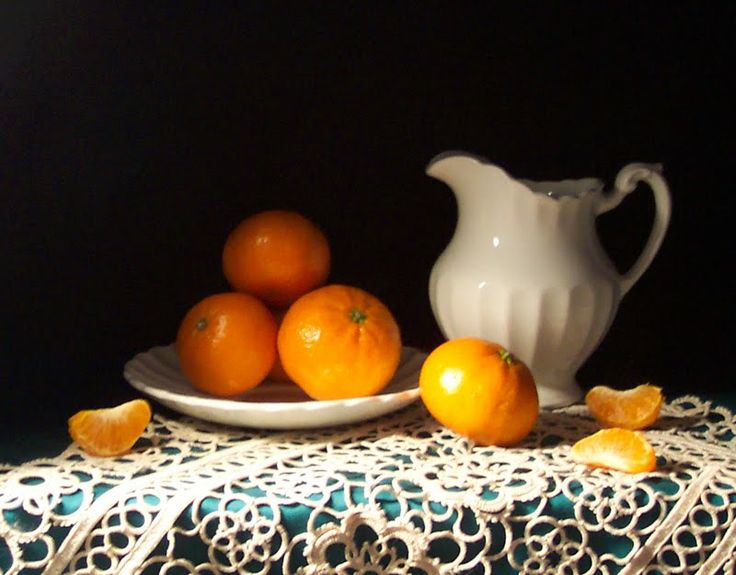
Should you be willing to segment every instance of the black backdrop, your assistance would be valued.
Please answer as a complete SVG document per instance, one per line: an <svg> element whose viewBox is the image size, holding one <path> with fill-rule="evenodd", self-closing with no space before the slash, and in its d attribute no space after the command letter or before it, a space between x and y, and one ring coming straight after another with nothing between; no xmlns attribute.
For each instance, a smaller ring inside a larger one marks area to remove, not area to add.
<svg viewBox="0 0 736 575"><path fill-rule="evenodd" d="M727 89L735 9L719 3L531 3L513 9L496 2L152 3L6 2L0 11L0 196L2 200L2 333L0 386L4 411L24 425L59 425L77 408L110 404L136 395L121 376L124 362L137 352L172 341L182 313L201 297L227 288L220 270L220 251L227 232L245 216L267 207L299 210L321 225L333 245L333 280L358 285L382 298L397 315L406 343L429 349L443 341L429 309L427 283L430 267L452 234L456 207L448 188L423 174L428 160L445 149L462 149L485 155L516 175L543 180L594 175L609 182L627 161L662 162L674 199L670 231L653 265L623 301L611 332L580 373L581 382L630 386L649 379L673 393L729 389L733 242L730 237L734 148L729 126L734 95ZM650 193L639 191L598 221L603 241L622 270L632 262L642 245L654 210Z"/></svg>

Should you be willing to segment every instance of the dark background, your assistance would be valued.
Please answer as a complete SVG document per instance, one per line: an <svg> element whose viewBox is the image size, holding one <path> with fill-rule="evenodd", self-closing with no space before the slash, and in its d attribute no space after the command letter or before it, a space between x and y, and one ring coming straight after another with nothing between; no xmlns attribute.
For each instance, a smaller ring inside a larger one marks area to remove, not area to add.
<svg viewBox="0 0 736 575"><path fill-rule="evenodd" d="M610 184L619 168L629 161L662 162L674 198L671 228L653 265L623 301L608 337L580 372L581 383L632 386L650 379L670 394L730 390L733 229L733 94L726 86L734 68L731 53L735 17L733 3L526 3L514 9L495 2L151 3L6 2L0 10L0 175L2 268L0 374L3 410L19 426L61 425L76 409L106 405L136 396L121 375L126 360L154 345L171 343L183 313L201 297L227 288L220 270L220 251L228 231L247 215L266 208L297 209L321 225L333 247L333 281L358 285L382 298L395 313L407 344L429 349L443 341L429 308L427 281L431 266L452 235L456 207L450 189L423 174L429 159L445 149L463 149L483 155L517 175L535 179L598 176ZM598 222L602 239L620 269L628 268L643 245L654 212L651 194L643 188Z"/></svg>

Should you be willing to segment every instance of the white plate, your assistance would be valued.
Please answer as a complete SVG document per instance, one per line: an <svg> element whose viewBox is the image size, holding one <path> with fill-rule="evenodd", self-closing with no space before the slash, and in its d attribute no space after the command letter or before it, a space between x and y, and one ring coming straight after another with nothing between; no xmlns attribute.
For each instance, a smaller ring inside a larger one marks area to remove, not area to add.
<svg viewBox="0 0 736 575"><path fill-rule="evenodd" d="M343 400L313 401L293 383L267 380L248 392L228 399L218 399L196 390L182 374L174 345L155 347L146 352L138 354L125 364L124 376L133 387L173 410L205 420L231 425L267 429L308 429L357 422L382 415L401 408L413 402L419 397L418 382L420 368L427 354L410 347L404 347L397 372L387 387L378 395Z"/></svg>

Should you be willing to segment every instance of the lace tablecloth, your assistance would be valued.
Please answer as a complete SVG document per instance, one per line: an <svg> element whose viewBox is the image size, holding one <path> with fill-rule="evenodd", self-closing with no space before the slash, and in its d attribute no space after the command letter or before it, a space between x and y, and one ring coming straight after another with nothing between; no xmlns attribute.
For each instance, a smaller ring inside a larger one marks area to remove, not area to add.
<svg viewBox="0 0 736 575"><path fill-rule="evenodd" d="M542 413L533 434L517 449L478 447L437 425L419 402L399 412L356 426L305 432L263 432L212 425L194 420L157 416L132 453L117 459L90 458L73 445L56 458L35 460L19 466L0 465L0 569L5 573L378 573L605 573L736 573L736 418L729 410L689 396L667 404L657 425L646 434L658 453L658 471L639 475L588 469L569 460L570 444L598 428L581 405Z"/></svg>

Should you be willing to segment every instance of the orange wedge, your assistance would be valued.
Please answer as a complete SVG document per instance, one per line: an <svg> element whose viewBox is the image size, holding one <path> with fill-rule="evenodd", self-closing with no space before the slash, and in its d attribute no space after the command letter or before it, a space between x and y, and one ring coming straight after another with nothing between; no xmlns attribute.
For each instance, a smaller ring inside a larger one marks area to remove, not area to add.
<svg viewBox="0 0 736 575"><path fill-rule="evenodd" d="M628 390L618 390L605 386L596 386L589 390L585 399L589 410L596 420L605 427L617 427L634 430L644 429L654 423L659 415L663 400L661 388L647 383Z"/></svg>
<svg viewBox="0 0 736 575"><path fill-rule="evenodd" d="M612 469L629 473L639 473L653 471L656 467L656 456L653 448L641 432L618 428L612 428L599 431L576 442L571 449L571 456L574 461L593 467Z"/></svg>
<svg viewBox="0 0 736 575"><path fill-rule="evenodd" d="M70 436L83 450L92 455L99 456L112 456L119 455L128 451L142 435L151 419L152 414L150 404L142 399L135 399L115 407L80 411L68 419L68 427Z"/></svg>

